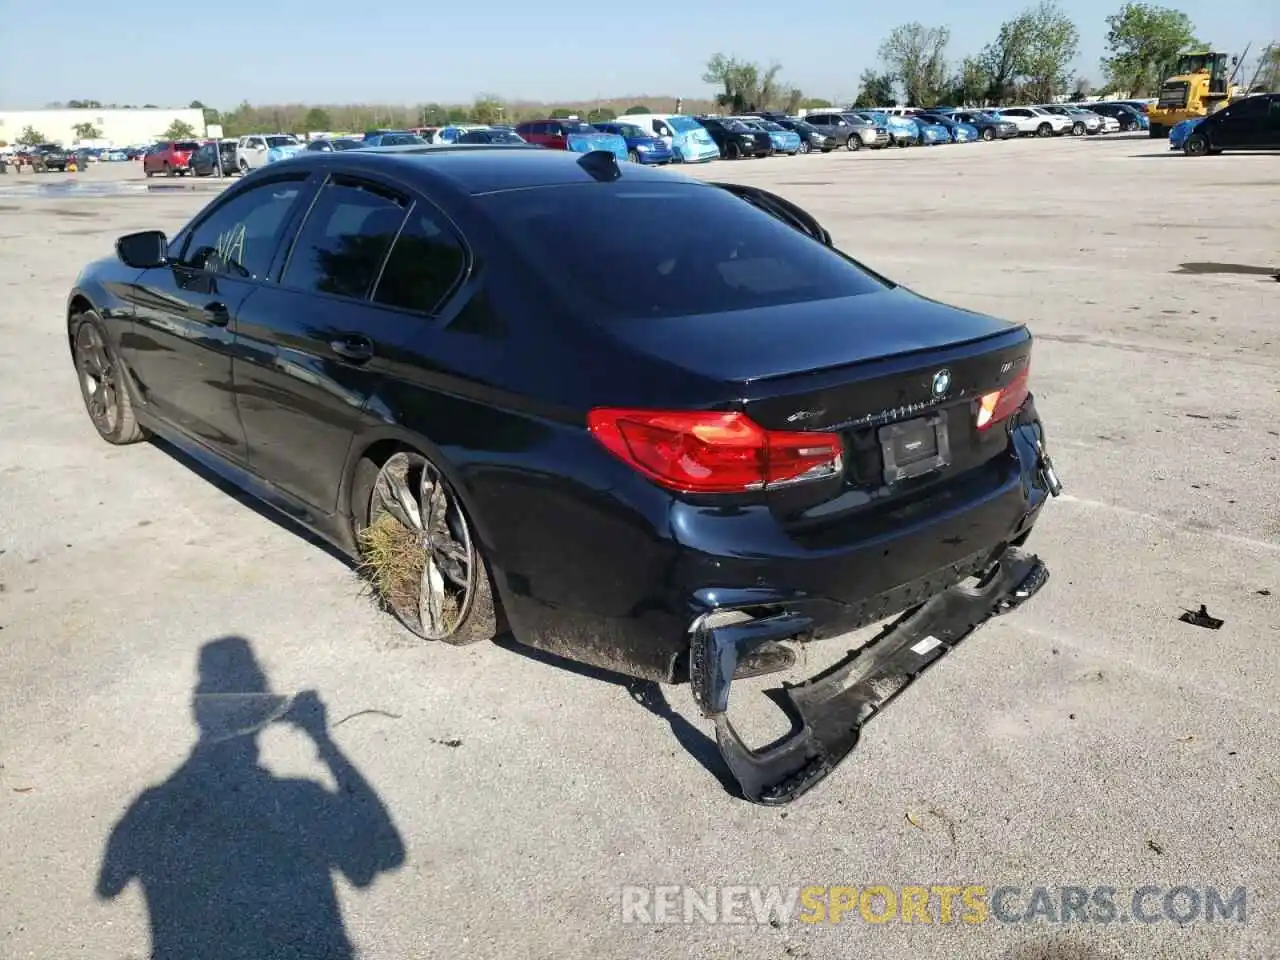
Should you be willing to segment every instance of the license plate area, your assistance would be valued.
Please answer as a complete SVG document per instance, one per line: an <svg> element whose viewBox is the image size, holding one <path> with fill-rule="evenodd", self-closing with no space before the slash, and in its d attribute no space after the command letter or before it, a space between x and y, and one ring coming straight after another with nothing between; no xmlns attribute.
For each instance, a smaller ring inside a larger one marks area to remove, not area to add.
<svg viewBox="0 0 1280 960"><path fill-rule="evenodd" d="M945 417L941 413L882 426L878 431L883 461L883 475L885 484L889 485L941 469L950 463L950 451Z"/></svg>

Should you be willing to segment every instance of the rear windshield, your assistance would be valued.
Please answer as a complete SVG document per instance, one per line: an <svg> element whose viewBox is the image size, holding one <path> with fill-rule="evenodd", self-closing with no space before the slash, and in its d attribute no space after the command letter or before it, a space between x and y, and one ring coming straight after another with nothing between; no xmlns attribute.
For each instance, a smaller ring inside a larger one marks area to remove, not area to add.
<svg viewBox="0 0 1280 960"><path fill-rule="evenodd" d="M477 198L531 264L600 321L681 316L766 307L788 303L847 297L884 289L883 284L837 253L724 190L693 184L589 184L498 192Z"/></svg>
<svg viewBox="0 0 1280 960"><path fill-rule="evenodd" d="M174 142L174 150L179 151L195 151L201 148L201 144L193 141Z"/></svg>

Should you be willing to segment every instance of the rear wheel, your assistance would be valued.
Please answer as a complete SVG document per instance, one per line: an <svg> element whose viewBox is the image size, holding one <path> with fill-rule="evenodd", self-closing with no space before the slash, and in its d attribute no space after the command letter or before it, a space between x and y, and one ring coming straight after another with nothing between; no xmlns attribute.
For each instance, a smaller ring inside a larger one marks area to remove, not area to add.
<svg viewBox="0 0 1280 960"><path fill-rule="evenodd" d="M989 142L994 140L995 134L993 128L987 127L981 130L981 138L985 141Z"/></svg>
<svg viewBox="0 0 1280 960"><path fill-rule="evenodd" d="M806 140L801 142L799 150L800 154L809 154L811 151L811 144Z"/></svg>
<svg viewBox="0 0 1280 960"><path fill-rule="evenodd" d="M144 438L145 433L136 422L121 365L109 345L98 314L90 311L76 317L73 332L73 354L83 400L91 421L102 438L111 444L122 445L136 442Z"/></svg>
<svg viewBox="0 0 1280 960"><path fill-rule="evenodd" d="M353 484L353 503L357 508L357 537L365 571L385 606L416 636L460 646L494 638L499 631L489 574L460 500L439 469L424 456L408 449L393 453L380 467L369 459L360 461Z"/></svg>
<svg viewBox="0 0 1280 960"><path fill-rule="evenodd" d="M637 150L632 149L628 151L628 158L631 162L636 163L640 163L640 158Z"/></svg>
<svg viewBox="0 0 1280 960"><path fill-rule="evenodd" d="M249 166L246 161L242 159L239 163L239 167L241 175L247 175L249 172Z"/></svg>

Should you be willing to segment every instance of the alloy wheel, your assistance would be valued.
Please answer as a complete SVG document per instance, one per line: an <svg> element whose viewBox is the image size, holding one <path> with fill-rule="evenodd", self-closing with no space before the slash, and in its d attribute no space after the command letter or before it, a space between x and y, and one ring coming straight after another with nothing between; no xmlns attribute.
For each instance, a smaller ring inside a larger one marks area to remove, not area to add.
<svg viewBox="0 0 1280 960"><path fill-rule="evenodd" d="M370 502L369 527L387 523L404 542L409 555L400 558L407 568L400 590L382 590L383 599L402 623L421 638L449 642L470 642L459 635L475 604L478 578L484 575L468 521L455 495L439 470L422 456L409 452L399 452L390 457L378 472Z"/></svg>
<svg viewBox="0 0 1280 960"><path fill-rule="evenodd" d="M120 424L121 414L115 366L108 355L98 328L91 323L83 323L76 334L75 347L76 366L80 374L81 386L86 408L95 427L104 437L112 434Z"/></svg>
<svg viewBox="0 0 1280 960"><path fill-rule="evenodd" d="M993 140L995 136L994 131L991 127L987 127L982 130L981 134L982 140L989 142Z"/></svg>

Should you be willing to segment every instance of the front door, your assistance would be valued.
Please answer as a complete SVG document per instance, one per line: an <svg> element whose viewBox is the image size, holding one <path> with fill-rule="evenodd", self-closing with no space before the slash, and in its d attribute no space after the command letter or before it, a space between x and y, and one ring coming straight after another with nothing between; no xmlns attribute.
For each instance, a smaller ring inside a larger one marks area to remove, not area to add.
<svg viewBox="0 0 1280 960"><path fill-rule="evenodd" d="M284 230L304 188L305 173L238 191L215 205L171 244L170 264L144 272L122 295L133 305L136 319L121 346L147 408L218 454L239 461L244 459L245 444L232 387L232 356L239 314L267 275Z"/></svg>
<svg viewBox="0 0 1280 960"><path fill-rule="evenodd" d="M461 243L443 226L445 219L398 190L364 178L336 174L322 187L293 244L278 285L261 289L247 304L241 316L234 376L241 417L245 426L250 467L260 475L326 515L337 510L336 496L349 448L364 407L382 377L424 332L425 319L402 311L430 312L461 276L465 260Z"/></svg>

